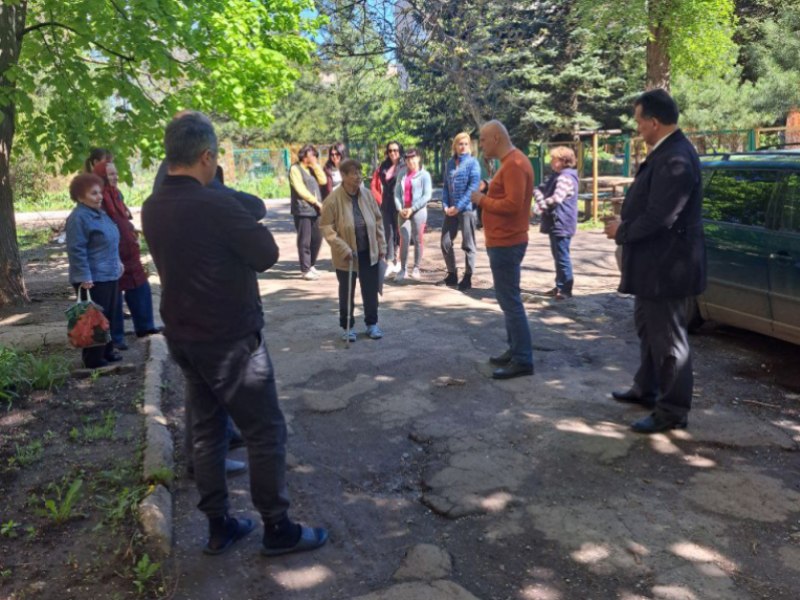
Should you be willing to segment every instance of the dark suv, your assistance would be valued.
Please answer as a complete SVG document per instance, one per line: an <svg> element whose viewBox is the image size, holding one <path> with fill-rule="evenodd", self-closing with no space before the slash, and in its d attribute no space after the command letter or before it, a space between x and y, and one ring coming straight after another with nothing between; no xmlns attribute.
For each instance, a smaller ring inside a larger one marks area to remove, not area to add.
<svg viewBox="0 0 800 600"><path fill-rule="evenodd" d="M706 292L696 300L699 317L773 336L800 345L800 151L759 151L750 153L701 156L704 186L703 214L708 258L708 286Z"/></svg>

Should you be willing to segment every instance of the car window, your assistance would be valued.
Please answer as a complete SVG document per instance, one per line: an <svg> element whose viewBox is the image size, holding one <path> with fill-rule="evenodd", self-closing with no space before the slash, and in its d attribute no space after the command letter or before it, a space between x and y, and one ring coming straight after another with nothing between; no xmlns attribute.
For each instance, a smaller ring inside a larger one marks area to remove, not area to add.
<svg viewBox="0 0 800 600"><path fill-rule="evenodd" d="M772 170L738 169L715 169L704 187L703 216L707 219L737 224L765 227L767 220L767 212L771 198L775 194L783 173Z"/></svg>
<svg viewBox="0 0 800 600"><path fill-rule="evenodd" d="M800 232L800 174L792 173L787 178L785 189L785 196L782 211L780 229L793 232Z"/></svg>

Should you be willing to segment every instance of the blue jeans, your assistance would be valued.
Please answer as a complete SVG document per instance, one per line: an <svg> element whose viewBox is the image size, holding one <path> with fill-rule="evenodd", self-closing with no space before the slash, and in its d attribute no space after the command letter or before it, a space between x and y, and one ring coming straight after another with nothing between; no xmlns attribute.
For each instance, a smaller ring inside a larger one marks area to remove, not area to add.
<svg viewBox="0 0 800 600"><path fill-rule="evenodd" d="M119 293L119 296L116 309L111 319L111 331L112 341L116 344L124 343L124 328L122 300L123 296L131 314L135 332L140 335L155 329L150 284L146 282L139 287Z"/></svg>
<svg viewBox="0 0 800 600"><path fill-rule="evenodd" d="M556 274L556 287L559 291L568 296L572 294L573 282L573 274L570 253L571 236L557 236L550 234L550 240L551 252L555 262Z"/></svg>
<svg viewBox="0 0 800 600"><path fill-rule="evenodd" d="M531 335L526 312L521 299L520 288L520 267L527 248L527 243L506 247L495 247L487 248L494 284L495 292L498 302L504 314L508 341L513 361L518 364L527 366L533 364L532 346Z"/></svg>

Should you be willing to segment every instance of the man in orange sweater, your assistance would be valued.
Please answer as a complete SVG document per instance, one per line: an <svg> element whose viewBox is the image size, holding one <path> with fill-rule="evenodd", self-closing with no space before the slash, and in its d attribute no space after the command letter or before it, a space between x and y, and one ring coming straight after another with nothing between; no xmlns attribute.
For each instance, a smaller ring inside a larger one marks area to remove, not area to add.
<svg viewBox="0 0 800 600"><path fill-rule="evenodd" d="M528 244L529 215L533 192L533 171L530 162L524 153L515 148L504 125L494 119L480 129L480 145L485 158L501 160L501 166L490 182L485 193L480 191L472 193L472 203L482 209L485 241L497 299L504 314L509 348L501 355L490 358L490 362L497 367L493 372L493 379L506 379L533 374L534 370L530 329L520 292L520 269Z"/></svg>

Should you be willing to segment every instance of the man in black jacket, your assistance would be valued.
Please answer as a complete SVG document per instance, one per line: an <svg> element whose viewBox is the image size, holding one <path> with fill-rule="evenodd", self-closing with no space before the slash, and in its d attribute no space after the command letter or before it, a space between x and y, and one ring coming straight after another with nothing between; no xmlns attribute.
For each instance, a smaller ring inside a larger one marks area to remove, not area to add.
<svg viewBox="0 0 800 600"><path fill-rule="evenodd" d="M278 260L278 248L270 232L238 202L232 202L228 192L207 187L214 177L217 165L217 139L209 119L196 112L171 121L166 130L165 141L168 175L142 208L142 226L162 284L161 313L170 353L185 375L187 391L186 400L191 409L195 480L201 498L198 507L209 519L209 540L203 551L209 554L220 554L255 528L251 519L229 517L225 467L227 447L226 424L228 414L240 430L248 448L252 500L264 522L262 553L269 556L318 548L328 539L326 530L302 526L289 520L285 472L286 425L278 403L273 367L261 333L264 323L256 273L269 269Z"/></svg>
<svg viewBox="0 0 800 600"><path fill-rule="evenodd" d="M644 93L635 100L635 116L638 132L651 149L646 159L640 166L625 198L619 221L608 222L605 231L622 249L620 292L635 295L634 320L640 342L640 364L631 390L611 392L616 400L654 409L652 414L632 424L633 431L649 434L687 426L692 397L693 381L690 349L687 332L687 299L703 292L706 285L706 260L701 212L702 186L699 158L694 148L678 127L678 107L667 91L656 89Z"/></svg>

